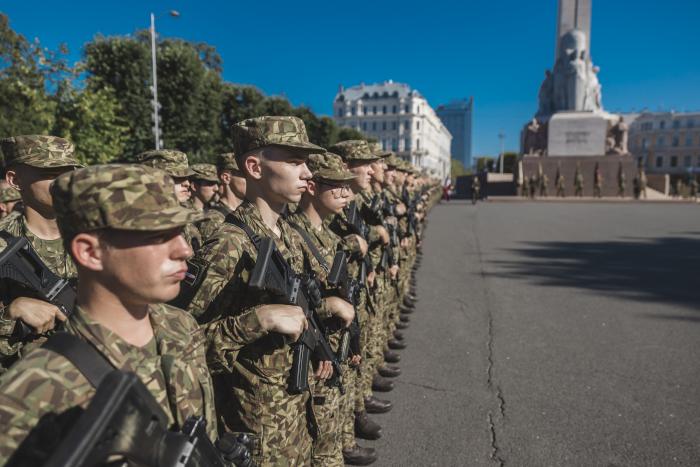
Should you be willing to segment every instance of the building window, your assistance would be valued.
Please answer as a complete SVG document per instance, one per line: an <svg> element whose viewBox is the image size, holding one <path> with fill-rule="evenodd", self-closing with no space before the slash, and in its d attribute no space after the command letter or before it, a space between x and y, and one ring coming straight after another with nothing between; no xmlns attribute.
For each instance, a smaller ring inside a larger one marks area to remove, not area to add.
<svg viewBox="0 0 700 467"><path fill-rule="evenodd" d="M416 150L420 150L420 140L418 137L416 140Z"/></svg>
<svg viewBox="0 0 700 467"><path fill-rule="evenodd" d="M368 115L369 112L368 107L364 107L364 115Z"/></svg>
<svg viewBox="0 0 700 467"><path fill-rule="evenodd" d="M409 122L408 120L404 122L404 128L405 130L409 130L410 128L410 120Z"/></svg>
<svg viewBox="0 0 700 467"><path fill-rule="evenodd" d="M392 130L397 130L397 123L398 122L394 121L392 123Z"/></svg>
<svg viewBox="0 0 700 467"><path fill-rule="evenodd" d="M691 157L690 155L686 155L685 157L684 155L684 166L687 167L691 167L692 161L691 162Z"/></svg>
<svg viewBox="0 0 700 467"><path fill-rule="evenodd" d="M375 106L373 106L373 114L375 114L376 116L377 112L377 107Z"/></svg>
<svg viewBox="0 0 700 467"><path fill-rule="evenodd" d="M410 151L411 149L411 140L408 136L406 139L405 137L405 143L404 150L406 151Z"/></svg>
<svg viewBox="0 0 700 467"><path fill-rule="evenodd" d="M687 146L691 146L693 145L693 141L692 136L688 135L687 137L686 135L685 145Z"/></svg>
<svg viewBox="0 0 700 467"><path fill-rule="evenodd" d="M343 117L343 110L344 109L340 108L338 110L338 117Z"/></svg>
<svg viewBox="0 0 700 467"><path fill-rule="evenodd" d="M659 168L663 167L663 156L657 156L655 165L658 169Z"/></svg>
<svg viewBox="0 0 700 467"><path fill-rule="evenodd" d="M658 137L657 140L657 147L663 147L665 143L664 138L665 137Z"/></svg>
<svg viewBox="0 0 700 467"><path fill-rule="evenodd" d="M398 108L395 104L392 109L392 113L395 114L397 114L398 110Z"/></svg>
<svg viewBox="0 0 700 467"><path fill-rule="evenodd" d="M351 110L352 117L353 116L357 115L356 114L356 107L352 107Z"/></svg>
<svg viewBox="0 0 700 467"><path fill-rule="evenodd" d="M419 130L420 128L420 121L416 121L416 129Z"/></svg>
<svg viewBox="0 0 700 467"><path fill-rule="evenodd" d="M405 113L409 113L409 105L405 105Z"/></svg>
<svg viewBox="0 0 700 467"><path fill-rule="evenodd" d="M699 168L700 166L700 156L697 156L697 164L696 164Z"/></svg>
<svg viewBox="0 0 700 467"><path fill-rule="evenodd" d="M641 143L642 149L646 150L648 147L648 142L646 138L642 138Z"/></svg>
<svg viewBox="0 0 700 467"><path fill-rule="evenodd" d="M675 129L679 129L680 127L680 120L674 120L672 123L673 128Z"/></svg>
<svg viewBox="0 0 700 467"><path fill-rule="evenodd" d="M387 113L387 106L383 106L382 109L382 113L386 115Z"/></svg>
<svg viewBox="0 0 700 467"><path fill-rule="evenodd" d="M645 122L641 124L641 130L644 131L649 131L653 129L653 123L651 122Z"/></svg>
<svg viewBox="0 0 700 467"><path fill-rule="evenodd" d="M678 147L679 145L679 138L676 134L676 136L673 136L672 141L672 146L674 147Z"/></svg>
<svg viewBox="0 0 700 467"><path fill-rule="evenodd" d="M367 131L367 122L362 122L362 127L363 131Z"/></svg>
<svg viewBox="0 0 700 467"><path fill-rule="evenodd" d="M687 128L693 128L694 126L694 120L690 119L688 119L687 124Z"/></svg>
<svg viewBox="0 0 700 467"><path fill-rule="evenodd" d="M377 126L376 122L372 122L372 131L376 131L377 130Z"/></svg>
<svg viewBox="0 0 700 467"><path fill-rule="evenodd" d="M663 120L659 122L659 129L665 129L665 121Z"/></svg>
<svg viewBox="0 0 700 467"><path fill-rule="evenodd" d="M385 130L383 131L387 130L387 122L385 121L383 122L382 123L382 130Z"/></svg>
<svg viewBox="0 0 700 467"><path fill-rule="evenodd" d="M382 150L386 151L386 146L387 146L385 138L384 140L383 138L381 142L382 146Z"/></svg>
<svg viewBox="0 0 700 467"><path fill-rule="evenodd" d="M670 161L670 167L674 168L678 166L678 156L671 156Z"/></svg>
<svg viewBox="0 0 700 467"><path fill-rule="evenodd" d="M392 151L397 151L398 149L398 142L396 138L393 138L392 141Z"/></svg>

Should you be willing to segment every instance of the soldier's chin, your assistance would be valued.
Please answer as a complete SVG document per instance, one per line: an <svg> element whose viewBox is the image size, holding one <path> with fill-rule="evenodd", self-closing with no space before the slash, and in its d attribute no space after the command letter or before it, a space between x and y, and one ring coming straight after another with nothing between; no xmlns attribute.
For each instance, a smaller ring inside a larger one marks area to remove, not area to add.
<svg viewBox="0 0 700 467"><path fill-rule="evenodd" d="M302 193L300 192L296 192L292 194L291 193L286 196L287 200L287 202L292 203L299 203L301 199L302 195Z"/></svg>

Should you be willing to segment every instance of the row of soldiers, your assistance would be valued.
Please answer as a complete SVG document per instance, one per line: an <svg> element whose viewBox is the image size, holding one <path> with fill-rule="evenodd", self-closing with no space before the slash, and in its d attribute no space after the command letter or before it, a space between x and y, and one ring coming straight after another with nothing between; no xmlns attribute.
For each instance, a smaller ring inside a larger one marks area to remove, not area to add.
<svg viewBox="0 0 700 467"><path fill-rule="evenodd" d="M524 176L521 185L521 196L533 198L538 197L549 197L549 178L540 166L537 174L532 174L530 177ZM644 170L640 167L639 172L633 181L634 195L636 199L643 195L646 199L646 193L647 179ZM604 176L598 164L596 164L593 173L593 196L597 198L602 198L603 194ZM583 197L584 185L584 176L578 163L574 175L574 196L579 197ZM556 197L566 198L565 192L566 182L560 168L558 166L554 183L556 191ZM620 197L625 197L627 182L626 176L621 162L617 174L617 195Z"/></svg>
<svg viewBox="0 0 700 467"><path fill-rule="evenodd" d="M358 445L356 438L378 439L383 431L367 414L390 411L392 404L373 395L378 391L390 391L399 372L397 351L406 346L400 329L405 328L416 305L414 273L419 262L424 216L440 195L437 185L398 157L360 140L343 141L326 150L309 142L303 122L295 117L270 117L248 119L233 126L234 152L220 155L215 165L197 164L190 167L185 154L174 150L151 151L138 155L136 164L112 164L83 168L74 157L72 143L53 136L19 136L2 140L7 182L22 198L0 222L0 251L17 238L26 238L48 270L76 286L76 302L69 312L5 281L0 282L0 366L0 421L5 430L0 436L0 464L41 465L92 399L98 385L70 355L56 346L57 328L79 338L114 369L135 373L165 412L170 429L179 430L191 415L207 419L207 434L230 463L242 463L234 440L244 441L256 465L367 465L378 459L375 450ZM251 285L263 246L271 244L312 300L312 310L281 299L273 290ZM308 364L309 378L290 384L302 343L311 328L322 331L316 337L329 345L332 355L314 353ZM351 292L330 280L338 258L346 258L347 275L357 287ZM342 354L341 348L353 329L357 337L356 350Z"/></svg>

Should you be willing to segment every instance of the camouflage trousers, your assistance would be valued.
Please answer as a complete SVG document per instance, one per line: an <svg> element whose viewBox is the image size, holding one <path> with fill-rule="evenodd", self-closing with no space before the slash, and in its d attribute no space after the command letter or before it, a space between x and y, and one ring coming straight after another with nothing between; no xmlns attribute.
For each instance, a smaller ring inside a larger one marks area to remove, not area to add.
<svg viewBox="0 0 700 467"><path fill-rule="evenodd" d="M313 408L318 426L318 435L313 442L312 451L311 465L315 467L340 467L344 465L344 461L342 453L341 430L343 418L340 408L341 396L338 387L330 387L324 383L316 383L313 398Z"/></svg>
<svg viewBox="0 0 700 467"><path fill-rule="evenodd" d="M340 411L341 417L340 426L340 432L342 449L351 449L355 444L354 424L356 407L356 400L358 389L359 369L350 367L346 364L343 365L344 375L343 380L346 393L340 397ZM361 410L365 410L363 406Z"/></svg>
<svg viewBox="0 0 700 467"><path fill-rule="evenodd" d="M290 395L284 387L260 383L254 388L236 387L235 381L239 378L234 374L220 374L213 377L215 391L217 415L220 422L220 430L235 433L247 433L251 439L251 456L256 465L261 467L272 466L305 466L311 463L312 438L309 429L309 420L313 421L314 417L308 394Z"/></svg>

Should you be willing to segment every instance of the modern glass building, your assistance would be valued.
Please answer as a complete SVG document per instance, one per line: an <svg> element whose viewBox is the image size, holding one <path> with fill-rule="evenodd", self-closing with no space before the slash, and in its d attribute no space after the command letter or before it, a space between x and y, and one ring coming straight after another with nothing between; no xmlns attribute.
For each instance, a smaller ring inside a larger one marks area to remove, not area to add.
<svg viewBox="0 0 700 467"><path fill-rule="evenodd" d="M461 161L466 168L470 168L472 164L472 125L473 103L473 96L468 99L453 100L452 102L438 106L436 110L437 115L452 135L451 152L452 158Z"/></svg>

